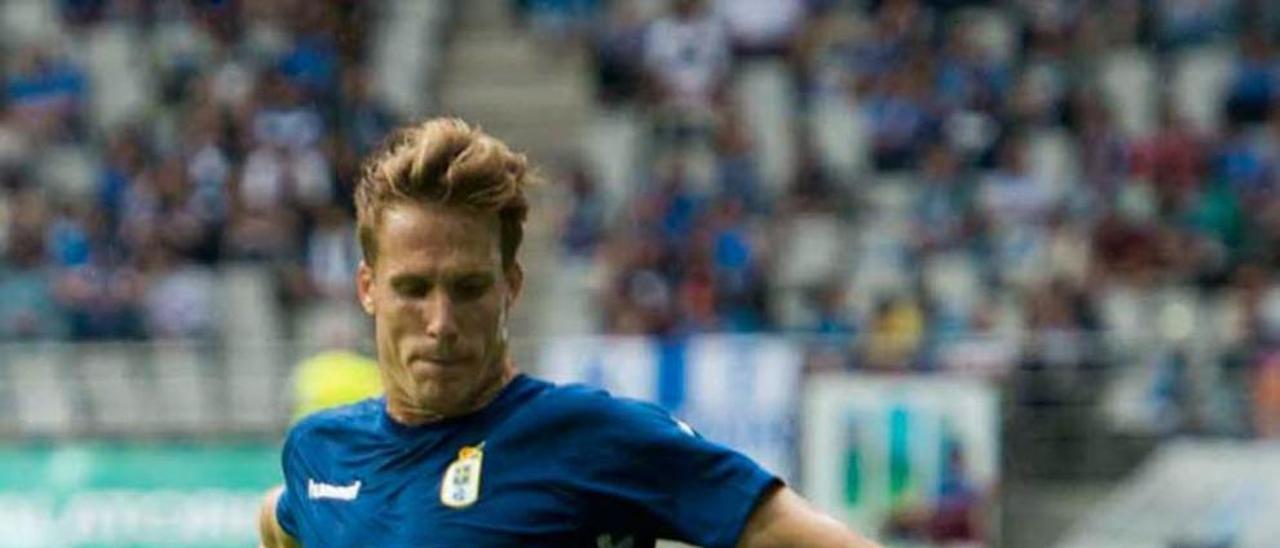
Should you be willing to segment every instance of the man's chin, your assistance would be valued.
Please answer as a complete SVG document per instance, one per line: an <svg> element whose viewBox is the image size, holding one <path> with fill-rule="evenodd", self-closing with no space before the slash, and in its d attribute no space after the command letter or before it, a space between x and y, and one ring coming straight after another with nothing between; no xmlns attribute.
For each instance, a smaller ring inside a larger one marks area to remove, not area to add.
<svg viewBox="0 0 1280 548"><path fill-rule="evenodd" d="M451 416L460 414L470 411L471 403L475 398L473 383L468 382L469 378L444 378L436 377L420 383L417 391L419 407L444 416Z"/></svg>

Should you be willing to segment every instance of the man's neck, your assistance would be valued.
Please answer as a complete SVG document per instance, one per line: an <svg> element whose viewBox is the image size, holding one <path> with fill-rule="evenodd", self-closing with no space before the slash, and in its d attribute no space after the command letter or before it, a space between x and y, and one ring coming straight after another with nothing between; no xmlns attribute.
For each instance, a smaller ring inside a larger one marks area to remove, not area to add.
<svg viewBox="0 0 1280 548"><path fill-rule="evenodd" d="M402 425L413 427L436 422L452 417L465 415L478 411L491 403L502 390L518 375L518 371L510 359L504 362L498 378L483 390L475 400L474 404L452 413L439 412L426 408L418 408L398 402L394 398L388 397L386 405L387 412L391 419Z"/></svg>

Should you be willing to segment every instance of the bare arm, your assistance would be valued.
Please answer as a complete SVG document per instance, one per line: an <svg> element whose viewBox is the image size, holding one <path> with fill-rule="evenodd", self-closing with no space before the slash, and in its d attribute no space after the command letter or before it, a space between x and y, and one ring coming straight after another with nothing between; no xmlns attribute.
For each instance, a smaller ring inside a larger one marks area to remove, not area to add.
<svg viewBox="0 0 1280 548"><path fill-rule="evenodd" d="M879 545L854 533L833 518L818 511L792 490L782 486L765 495L750 517L738 543L739 548L764 548L785 547L808 548L878 548Z"/></svg>
<svg viewBox="0 0 1280 548"><path fill-rule="evenodd" d="M265 496L259 511L258 521L260 540L260 548L299 548L300 545L281 528L276 517L276 506L283 489L280 485L269 491Z"/></svg>

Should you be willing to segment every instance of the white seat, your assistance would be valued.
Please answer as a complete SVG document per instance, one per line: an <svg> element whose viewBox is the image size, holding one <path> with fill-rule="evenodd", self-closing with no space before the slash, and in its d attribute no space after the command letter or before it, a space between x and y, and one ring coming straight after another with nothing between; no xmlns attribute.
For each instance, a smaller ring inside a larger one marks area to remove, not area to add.
<svg viewBox="0 0 1280 548"><path fill-rule="evenodd" d="M783 62L757 61L740 66L732 86L755 145L764 192L779 196L790 182L795 171L795 98L787 68Z"/></svg>
<svg viewBox="0 0 1280 548"><path fill-rule="evenodd" d="M0 2L0 45L13 48L40 43L46 43L64 36L65 32L61 19L55 11L56 3L49 1L20 1Z"/></svg>
<svg viewBox="0 0 1280 548"><path fill-rule="evenodd" d="M1027 137L1027 164L1033 179L1044 187L1054 199L1059 199L1072 192L1079 180L1079 169L1078 152L1073 138L1063 130L1041 129L1031 132Z"/></svg>
<svg viewBox="0 0 1280 548"><path fill-rule="evenodd" d="M301 356L290 353L278 343L261 342L235 345L227 349L222 373L225 377L228 409L222 416L228 420L227 426L237 431L260 432L273 432L285 424L289 415L291 400L286 389L289 375L293 365Z"/></svg>
<svg viewBox="0 0 1280 548"><path fill-rule="evenodd" d="M1098 306L1104 330L1110 340L1122 347L1132 347L1143 340L1149 333L1147 327L1148 321L1146 304L1142 294L1132 289L1109 288L1101 292L1101 298Z"/></svg>
<svg viewBox="0 0 1280 548"><path fill-rule="evenodd" d="M270 272L260 265L245 264L224 266L216 277L218 286L216 290L217 301L223 308L217 316L221 321L220 330L226 343L232 345L246 341L268 341L281 340L284 336L282 322L283 314L274 297L274 284Z"/></svg>
<svg viewBox="0 0 1280 548"><path fill-rule="evenodd" d="M141 38L137 31L124 24L106 23L89 31L84 43L78 45L77 49L83 53L83 65L87 69L91 91L89 96L90 118L97 129L109 130L132 120L156 103L155 91L158 87L153 80L151 67L142 50L135 46Z"/></svg>
<svg viewBox="0 0 1280 548"><path fill-rule="evenodd" d="M98 169L98 158L84 147L72 145L56 145L47 148L37 163L36 180L59 196L83 203L89 203L93 197Z"/></svg>
<svg viewBox="0 0 1280 548"><path fill-rule="evenodd" d="M783 243L780 247L777 273L779 285L785 287L810 287L829 279L837 273L843 264L845 231L846 227L834 216L810 214L793 218L783 232Z"/></svg>
<svg viewBox="0 0 1280 548"><path fill-rule="evenodd" d="M439 35L439 26L444 19L442 2L391 1L380 11L384 14L376 24L377 31L372 34L375 38L372 57L375 94L401 114L413 116L423 114L433 101L427 90L434 89L426 85L439 66L441 53L435 43Z"/></svg>
<svg viewBox="0 0 1280 548"><path fill-rule="evenodd" d="M157 422L157 415L154 411L156 399L154 387L149 382L151 378L146 370L147 364L146 356L138 352L138 347L105 344L79 346L76 353L78 364L91 411L89 415L95 427L106 433L149 431Z"/></svg>
<svg viewBox="0 0 1280 548"><path fill-rule="evenodd" d="M1222 292L1211 298L1210 302L1206 303L1207 321L1202 323L1202 327L1207 330L1211 330L1217 342L1223 345L1235 344L1241 342L1245 335L1244 304L1240 295L1235 292Z"/></svg>
<svg viewBox="0 0 1280 548"><path fill-rule="evenodd" d="M1192 341L1197 342L1206 342L1211 335L1200 327L1207 312L1200 305L1199 299L1193 290L1181 287L1164 289L1154 296L1157 313L1154 325L1161 339L1175 343Z"/></svg>
<svg viewBox="0 0 1280 548"><path fill-rule="evenodd" d="M1008 61L1017 51L1016 45L1017 35L1016 27L1012 23L1007 12L1001 10L988 8L964 8L957 14L957 18L972 26L972 38L982 52L991 59L998 61Z"/></svg>
<svg viewBox="0 0 1280 548"><path fill-rule="evenodd" d="M971 256L963 252L952 252L928 257L922 266L923 285L931 295L949 310L962 313L973 308L982 294L981 276Z"/></svg>
<svg viewBox="0 0 1280 548"><path fill-rule="evenodd" d="M258 265L233 265L224 268L219 279L219 302L223 304L222 333L226 347L225 371L230 408L228 416L234 428L252 431L273 429L287 413L288 401L282 389L294 357L286 355L279 343L283 338L283 313L273 295L273 283L269 272Z"/></svg>
<svg viewBox="0 0 1280 548"><path fill-rule="evenodd" d="M17 427L22 434L32 436L61 436L71 433L77 422L75 400L73 393L75 385L70 382L63 365L66 361L67 356L62 347L33 347L13 352L4 359L7 364Z"/></svg>
<svg viewBox="0 0 1280 548"><path fill-rule="evenodd" d="M994 260L998 266L996 270L1004 282L1015 287L1028 287L1047 282L1051 273L1044 268L1048 257L1048 239L1046 231L1042 227L1033 225L1010 225L997 228L994 236L996 251Z"/></svg>
<svg viewBox="0 0 1280 548"><path fill-rule="evenodd" d="M869 216L879 222L905 223L909 221L913 207L917 200L920 193L920 184L913 176L905 174L890 175L882 174L873 183L862 188L867 204Z"/></svg>
<svg viewBox="0 0 1280 548"><path fill-rule="evenodd" d="M854 181L856 175L866 169L869 163L870 147L869 130L865 115L845 93L822 93L816 98L808 120L814 146L821 164L829 169L842 181Z"/></svg>
<svg viewBox="0 0 1280 548"><path fill-rule="evenodd" d="M899 223L868 223L860 226L851 233L857 234L855 252L850 262L852 278L850 285L851 293L865 303L873 303L877 297L893 295L908 289L913 284L909 277L905 256L906 242L906 226Z"/></svg>
<svg viewBox="0 0 1280 548"><path fill-rule="evenodd" d="M1131 136L1142 136L1150 133L1156 126L1157 71L1155 63L1148 52L1136 49L1124 49L1107 54L1101 63L1099 78L1104 97L1114 118L1125 133Z"/></svg>
<svg viewBox="0 0 1280 548"><path fill-rule="evenodd" d="M597 112L584 129L581 146L588 168L598 184L606 199L606 218L615 218L631 200L639 187L638 175L641 171L640 157L645 148L644 143L646 136L642 123L633 113L622 110Z"/></svg>
<svg viewBox="0 0 1280 548"><path fill-rule="evenodd" d="M153 57L163 70L175 69L178 63L189 62L204 63L211 59L213 40L202 26L194 24L190 21L182 19L159 20L151 33L150 44Z"/></svg>
<svg viewBox="0 0 1280 548"><path fill-rule="evenodd" d="M1222 128L1222 110L1234 66L1234 56L1230 48L1207 46L1179 53L1174 57L1171 87L1172 105L1175 112L1184 117L1196 131L1212 134Z"/></svg>
<svg viewBox="0 0 1280 548"><path fill-rule="evenodd" d="M159 427L166 431L190 433L208 427L214 416L214 399L217 395L215 377L209 372L198 345L183 342L157 343L151 357L155 379L155 393L158 398L155 414L159 419Z"/></svg>

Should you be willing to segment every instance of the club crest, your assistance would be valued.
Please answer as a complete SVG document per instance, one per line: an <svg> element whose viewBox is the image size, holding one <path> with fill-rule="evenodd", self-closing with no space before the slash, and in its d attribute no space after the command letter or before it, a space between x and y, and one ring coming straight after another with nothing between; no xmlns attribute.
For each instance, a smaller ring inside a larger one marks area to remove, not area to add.
<svg viewBox="0 0 1280 548"><path fill-rule="evenodd" d="M447 468L441 483L440 499L443 504L452 508L462 508L471 505L478 499L483 455L483 443L475 446L468 446L460 449L457 459Z"/></svg>

